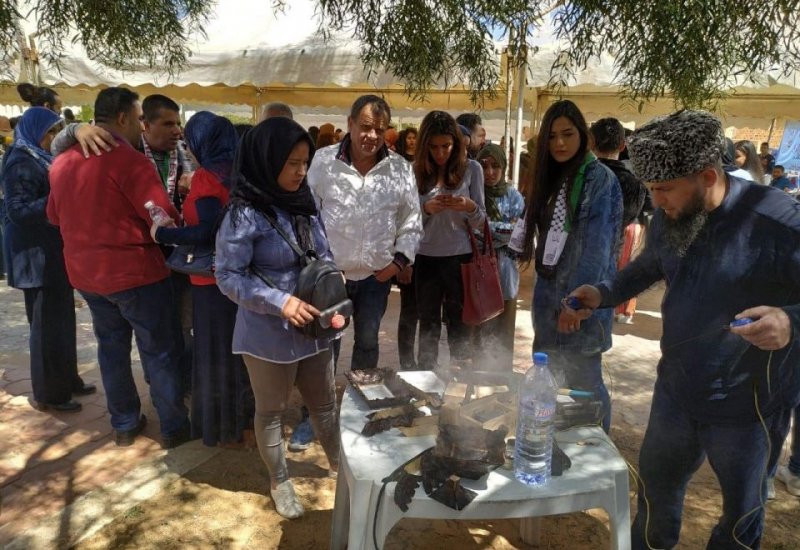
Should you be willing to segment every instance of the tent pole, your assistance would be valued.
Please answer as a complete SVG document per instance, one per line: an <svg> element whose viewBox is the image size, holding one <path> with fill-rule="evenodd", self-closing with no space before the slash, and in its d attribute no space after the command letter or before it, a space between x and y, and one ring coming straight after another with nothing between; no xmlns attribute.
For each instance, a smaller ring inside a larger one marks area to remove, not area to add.
<svg viewBox="0 0 800 550"><path fill-rule="evenodd" d="M510 158L510 130L511 114L513 87L513 73L512 75L513 64L509 46L506 49L506 104L504 122L504 152L507 160ZM514 33L513 27L509 27L509 45L513 41Z"/></svg>
<svg viewBox="0 0 800 550"><path fill-rule="evenodd" d="M517 105L515 141L515 152L513 162L512 182L519 187L519 182L520 154L521 149L522 129L524 123L523 112L525 83L526 85L527 61L527 48L521 49L517 65L518 76L517 93ZM520 30L523 36L527 36L527 23L525 23L526 28Z"/></svg>

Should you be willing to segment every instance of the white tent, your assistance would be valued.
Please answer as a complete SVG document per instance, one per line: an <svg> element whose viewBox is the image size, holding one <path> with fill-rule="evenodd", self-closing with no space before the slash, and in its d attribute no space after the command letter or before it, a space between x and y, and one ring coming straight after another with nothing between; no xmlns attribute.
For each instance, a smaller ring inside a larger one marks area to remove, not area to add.
<svg viewBox="0 0 800 550"><path fill-rule="evenodd" d="M60 70L41 62L32 70L40 83L55 88L67 104L91 104L99 88L121 84L133 87L143 95L162 92L181 103L250 105L255 115L261 106L271 101L283 101L295 107L322 107L330 109L346 109L359 94L381 93L396 110L415 109L420 116L428 109L437 108L456 112L476 109L469 101L469 91L460 82L446 89L442 86L429 92L427 102L415 102L405 94L402 83L386 72L366 73L359 57L359 44L347 32L336 34L327 41L318 33L319 20L313 0L293 0L283 13L275 13L270 2L259 0L220 0L206 29L207 37L191 37L192 55L187 66L174 77L146 67L137 67L135 71L121 72L89 60L81 46L70 44L60 63ZM529 57L527 86L524 92L524 111L537 121L550 103L561 97L573 98L590 121L610 115L636 125L655 116L673 111L675 106L669 98L646 104L640 113L638 106L624 100L614 79L613 58L606 54L579 72L568 88L557 91L548 88L551 67L560 46L550 25L546 24L533 35L532 44L538 47ZM758 84L744 84L734 89L732 96L721 104L721 114L727 126L769 127L775 118L800 119L800 81L795 74L788 78L765 74ZM482 108L493 118L502 118L505 109L504 92L501 88L496 99L487 101ZM0 104L20 104L13 82L0 83ZM23 71L23 59L17 59L16 73L20 82L30 79L30 69ZM36 29L33 21L24 21L23 29L27 36Z"/></svg>
<svg viewBox="0 0 800 550"><path fill-rule="evenodd" d="M100 63L89 60L80 45L70 45L60 61L60 70L42 63L38 67L38 81L59 91L67 103L90 103L99 88L116 85L132 86L145 95L159 91L180 102L245 104L257 107L271 101L282 101L297 106L348 107L355 97L364 93L381 93L396 107L426 108L428 104L413 101L404 94L403 84L384 71L369 75L359 58L359 44L346 33L333 34L326 41L318 31L319 21L313 0L300 0L289 3L283 13L273 11L271 2L250 0L220 0L206 29L207 38L196 35L190 39L191 56L186 67L175 77L143 66L127 72L110 69ZM470 109L469 90L457 83L452 88L431 90L429 104L446 109ZM0 88L0 103L13 102L17 91L8 83ZM25 21L22 26L27 35L36 30L33 22Z"/></svg>

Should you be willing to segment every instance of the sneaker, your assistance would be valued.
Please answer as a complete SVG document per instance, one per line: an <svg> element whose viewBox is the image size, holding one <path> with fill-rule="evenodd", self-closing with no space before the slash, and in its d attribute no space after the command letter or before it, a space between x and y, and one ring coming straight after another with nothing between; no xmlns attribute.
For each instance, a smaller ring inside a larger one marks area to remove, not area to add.
<svg viewBox="0 0 800 550"><path fill-rule="evenodd" d="M310 447L314 438L313 428L309 418L304 418L296 427L293 432L288 445L288 449L291 451L298 452L306 450Z"/></svg>
<svg viewBox="0 0 800 550"><path fill-rule="evenodd" d="M787 466L779 466L775 477L777 479L785 484L788 493L794 496L800 496L800 475L792 473Z"/></svg>
<svg viewBox="0 0 800 550"><path fill-rule="evenodd" d="M773 500L777 498L774 479L770 477L767 480L767 500Z"/></svg>
<svg viewBox="0 0 800 550"><path fill-rule="evenodd" d="M622 324L626 324L630 325L633 324L633 316L626 315L622 314L618 314L615 318L616 322Z"/></svg>
<svg viewBox="0 0 800 550"><path fill-rule="evenodd" d="M295 519L301 517L304 513L304 507L297 497L291 480L287 480L277 485L276 489L271 489L270 493L278 513L285 518L290 519Z"/></svg>
<svg viewBox="0 0 800 550"><path fill-rule="evenodd" d="M122 447L130 446L134 443L135 439L143 430L146 425L147 420L145 415L141 415L139 422L136 427L130 430L122 431L115 431L115 442L117 446Z"/></svg>

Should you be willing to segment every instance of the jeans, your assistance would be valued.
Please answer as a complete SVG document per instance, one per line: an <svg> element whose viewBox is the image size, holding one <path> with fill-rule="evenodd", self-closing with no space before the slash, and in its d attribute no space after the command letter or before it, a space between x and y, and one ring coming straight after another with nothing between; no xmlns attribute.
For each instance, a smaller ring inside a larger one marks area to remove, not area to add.
<svg viewBox="0 0 800 550"><path fill-rule="evenodd" d="M453 256L439 257L417 255L415 262L416 291L419 320L419 349L418 360L419 368L430 370L437 366L439 342L441 334L442 308L447 319L447 333L451 359L461 360L470 358L471 352L469 343L470 329L462 322L463 304L463 285L461 275L461 265L471 259L471 254Z"/></svg>
<svg viewBox="0 0 800 550"><path fill-rule="evenodd" d="M388 298L391 288L391 281L379 282L373 275L365 279L357 281L346 280L346 288L349 299L353 302L354 309L352 320L354 331L354 344L351 362L351 370L360 370L378 367L379 349L379 331L382 318L387 308ZM332 342L335 363L338 362L341 340L339 339Z"/></svg>
<svg viewBox="0 0 800 550"><path fill-rule="evenodd" d="M149 382L151 399L159 415L162 436L169 437L176 435L188 425L187 409L183 401L183 389L179 364L181 351L179 338L175 331L172 285L168 278L158 282L107 295L102 295L80 291L90 308L98 347L98 359L112 425L116 431L126 431L137 427L140 415L140 402L131 369L131 335L135 335L144 372Z"/></svg>
<svg viewBox="0 0 800 550"><path fill-rule="evenodd" d="M576 352L548 351L550 358L550 369L557 381L563 380L567 388L594 392L594 397L603 403L603 413L602 426L605 432L609 433L611 417L611 404L609 394L602 377L602 354L584 355Z"/></svg>
<svg viewBox="0 0 800 550"><path fill-rule="evenodd" d="M638 512L632 526L632 549L643 550L649 548L671 548L678 543L685 492L689 480L707 457L720 485L723 501L723 513L711 534L707 549L759 548L763 528L764 512L762 504L766 499L766 483L768 463L768 435L759 421L743 421L734 425L716 425L703 423L691 418L657 381L654 391L649 421L640 451L639 467L642 483L638 492ZM768 433L779 415L773 415L765 419ZM645 525L649 526L646 539L644 533Z"/></svg>

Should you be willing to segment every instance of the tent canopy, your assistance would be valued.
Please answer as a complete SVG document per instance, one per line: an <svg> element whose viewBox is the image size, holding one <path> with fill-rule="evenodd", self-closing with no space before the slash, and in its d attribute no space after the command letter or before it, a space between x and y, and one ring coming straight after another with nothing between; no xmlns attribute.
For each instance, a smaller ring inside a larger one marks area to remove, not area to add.
<svg viewBox="0 0 800 550"><path fill-rule="evenodd" d="M132 71L114 70L88 58L81 45L68 42L60 62L60 70L43 62L38 65L37 75L39 83L55 88L67 104L91 104L99 90L108 86L123 85L135 88L142 96L161 92L182 103L251 105L255 110L271 101L281 101L300 107L347 108L358 95L371 92L383 95L394 109L442 109L452 111L475 111L464 83L458 82L429 91L427 101L422 102L405 95L403 84L386 71L366 72L359 56L360 45L347 31L335 33L326 40L319 31L319 18L314 0L297 0L287 4L285 12L275 12L270 2L250 0L220 0L206 28L206 36L190 36L191 55L185 68L176 76L142 66ZM569 87L555 91L548 88L551 67L563 44L555 37L551 22L547 22L533 34L524 100L526 112L535 112L534 121L554 101L561 97L573 99L591 121L608 115L638 124L675 109L672 99L667 98L645 104L643 109L623 99L616 81L612 55L605 54L577 73ZM770 74L761 76L756 83L742 82L720 106L720 113L727 125L766 127L775 117L800 118L800 79L794 74L787 76ZM0 83L0 104L19 104L20 100L12 82ZM505 108L504 92L498 89L497 97L482 106L485 111L503 112ZM27 36L35 31L35 21L22 21L23 29ZM30 79L18 59L18 81Z"/></svg>

